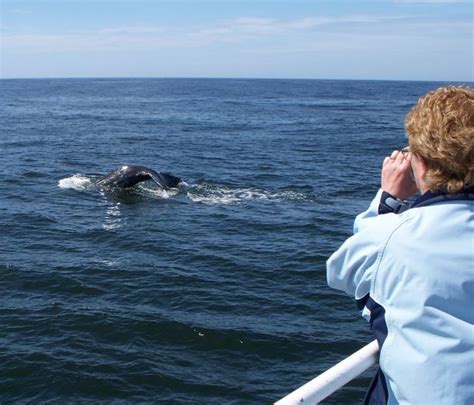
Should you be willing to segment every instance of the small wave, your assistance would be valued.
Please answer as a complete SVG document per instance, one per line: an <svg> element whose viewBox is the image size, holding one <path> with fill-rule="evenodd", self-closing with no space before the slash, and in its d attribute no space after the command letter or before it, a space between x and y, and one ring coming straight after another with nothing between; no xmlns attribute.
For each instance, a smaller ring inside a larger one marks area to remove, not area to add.
<svg viewBox="0 0 474 405"><path fill-rule="evenodd" d="M305 201L309 199L308 195L294 191L288 191L274 192L262 189L246 188L233 188L232 187L204 184L192 186L191 188L187 193L187 195L192 201L210 205L225 204L237 204L248 201L253 201L257 200L264 201L280 202L291 201Z"/></svg>
<svg viewBox="0 0 474 405"><path fill-rule="evenodd" d="M46 174L42 172L32 171L27 171L23 173L23 176L30 178L40 178L47 177L47 175Z"/></svg>
<svg viewBox="0 0 474 405"><path fill-rule="evenodd" d="M121 261L119 260L110 260L102 259L101 259L94 260L94 263L108 267L115 267L121 264Z"/></svg>
<svg viewBox="0 0 474 405"><path fill-rule="evenodd" d="M93 183L91 178L78 174L74 174L76 175L59 180L58 187L65 189L71 189L79 191L84 191L91 187Z"/></svg>

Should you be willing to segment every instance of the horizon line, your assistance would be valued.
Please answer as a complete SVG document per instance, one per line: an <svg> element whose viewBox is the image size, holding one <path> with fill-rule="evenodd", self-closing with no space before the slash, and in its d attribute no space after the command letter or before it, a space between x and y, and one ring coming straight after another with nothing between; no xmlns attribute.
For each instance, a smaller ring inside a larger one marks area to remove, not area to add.
<svg viewBox="0 0 474 405"><path fill-rule="evenodd" d="M422 79L379 79L349 78L340 78L288 77L255 77L211 76L126 76L66 76L44 77L34 77L27 76L23 77L0 77L0 80L89 80L132 80L136 79L143 80L267 80L320 81L376 81L399 82L407 82L456 83L474 83L474 79L466 80L454 80L438 79L434 80Z"/></svg>

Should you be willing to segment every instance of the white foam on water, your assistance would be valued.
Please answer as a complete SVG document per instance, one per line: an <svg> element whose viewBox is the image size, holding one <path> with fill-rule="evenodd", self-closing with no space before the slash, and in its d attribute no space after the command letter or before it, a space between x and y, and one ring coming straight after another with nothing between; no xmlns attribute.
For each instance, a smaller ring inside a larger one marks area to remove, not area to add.
<svg viewBox="0 0 474 405"><path fill-rule="evenodd" d="M65 189L72 189L78 191L83 191L88 189L93 183L90 178L80 174L74 174L76 175L59 180L58 187Z"/></svg>
<svg viewBox="0 0 474 405"><path fill-rule="evenodd" d="M94 263L100 264L109 267L113 267L118 265L122 263L118 260L107 260L103 259L105 260L95 260Z"/></svg>
<svg viewBox="0 0 474 405"><path fill-rule="evenodd" d="M267 190L248 188L231 188L223 186L195 185L187 192L188 198L195 202L211 205L218 204L237 204L248 201L256 201L254 200L279 202L290 201L303 201L308 199L307 195L293 191L273 192Z"/></svg>
<svg viewBox="0 0 474 405"><path fill-rule="evenodd" d="M156 197L163 199L167 199L174 196L178 195L180 190L175 188L171 189L165 190L159 187L148 187L148 186L144 184L140 184L137 188L139 194L147 196L151 196Z"/></svg>

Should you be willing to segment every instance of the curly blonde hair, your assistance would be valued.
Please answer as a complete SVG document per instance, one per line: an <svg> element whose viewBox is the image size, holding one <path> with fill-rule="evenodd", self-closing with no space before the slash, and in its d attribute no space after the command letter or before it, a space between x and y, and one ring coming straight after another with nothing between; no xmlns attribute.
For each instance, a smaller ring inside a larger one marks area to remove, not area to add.
<svg viewBox="0 0 474 405"><path fill-rule="evenodd" d="M410 151L424 159L428 167L428 172L425 181L431 191L446 190L450 193L458 192L464 188L474 185L474 90L466 87L447 86L431 92L420 98L418 102L407 115L405 121L405 126L409 141Z"/></svg>

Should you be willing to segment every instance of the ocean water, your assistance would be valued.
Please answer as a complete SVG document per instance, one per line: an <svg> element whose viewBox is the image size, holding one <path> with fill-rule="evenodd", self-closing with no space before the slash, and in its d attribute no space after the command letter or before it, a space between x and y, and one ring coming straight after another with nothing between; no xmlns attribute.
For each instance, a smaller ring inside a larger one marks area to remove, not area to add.
<svg viewBox="0 0 474 405"><path fill-rule="evenodd" d="M373 339L351 298L326 286L325 260L350 234L354 216L365 208L377 190L381 163L387 153L406 144L402 120L419 96L443 83L359 81L135 79L66 79L62 80L0 80L0 402L187 403L272 403ZM178 189L165 192L148 182L129 190L97 190L92 181L122 164L138 164L175 174L185 180ZM326 401L330 403L360 403L374 370L369 371Z"/></svg>

